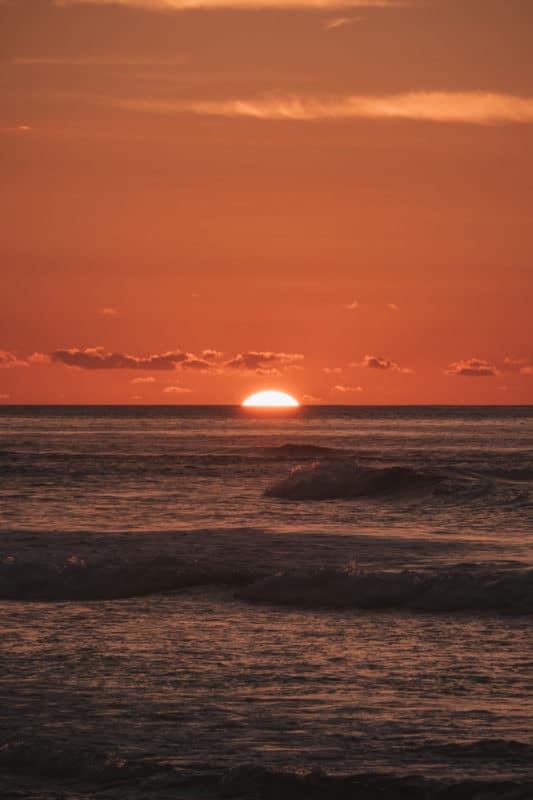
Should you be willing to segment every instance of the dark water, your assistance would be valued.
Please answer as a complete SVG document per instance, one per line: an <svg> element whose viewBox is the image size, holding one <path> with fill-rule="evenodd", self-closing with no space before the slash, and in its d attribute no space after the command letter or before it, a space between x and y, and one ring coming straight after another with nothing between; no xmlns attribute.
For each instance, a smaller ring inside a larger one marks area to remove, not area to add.
<svg viewBox="0 0 533 800"><path fill-rule="evenodd" d="M0 747L0 789L20 797L82 797L273 796L428 797L457 781L466 798L491 790L494 796L533 797L533 721L533 491L533 408L306 408L277 412L226 407L162 408L5 408L0 409Z"/></svg>

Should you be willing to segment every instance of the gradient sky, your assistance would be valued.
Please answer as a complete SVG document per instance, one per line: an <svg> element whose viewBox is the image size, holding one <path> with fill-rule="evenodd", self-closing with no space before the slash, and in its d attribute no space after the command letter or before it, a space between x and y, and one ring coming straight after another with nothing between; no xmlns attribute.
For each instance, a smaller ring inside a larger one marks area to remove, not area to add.
<svg viewBox="0 0 533 800"><path fill-rule="evenodd" d="M533 2L519 0L139 0L0 0L0 218L0 403L232 403L264 387L285 390L310 403L528 403L533 401L532 272L533 246Z"/></svg>

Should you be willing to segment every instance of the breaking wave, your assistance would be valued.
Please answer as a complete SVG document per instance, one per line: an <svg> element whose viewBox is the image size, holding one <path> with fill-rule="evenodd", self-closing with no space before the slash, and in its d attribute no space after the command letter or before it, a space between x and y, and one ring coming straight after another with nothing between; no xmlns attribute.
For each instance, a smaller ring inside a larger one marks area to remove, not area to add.
<svg viewBox="0 0 533 800"><path fill-rule="evenodd" d="M265 496L289 500L325 500L405 494L435 487L443 481L443 476L430 472L422 472L406 467L397 466L377 468L363 467L352 461L316 462L310 465L296 467L283 479L266 488Z"/></svg>
<svg viewBox="0 0 533 800"><path fill-rule="evenodd" d="M265 456L278 460L301 460L325 458L345 458L351 455L352 451L345 449L329 447L320 445L300 443L287 443L273 447L265 447L261 448L260 453Z"/></svg>
<svg viewBox="0 0 533 800"><path fill-rule="evenodd" d="M9 558L0 563L0 599L34 601L82 601L110 600L177 591L199 586L222 585L238 586L253 579L245 569L222 566L204 567L195 563L185 564L180 560L170 558L166 556L140 562L107 562L99 561L93 562L73 556L61 562L21 561Z"/></svg>
<svg viewBox="0 0 533 800"><path fill-rule="evenodd" d="M436 755L440 755L457 760L472 760L477 762L485 760L494 761L501 761L507 764L533 764L533 744L507 739L483 739L473 742L464 742L458 743L452 742L445 744L432 746L423 749L426 756L428 752Z"/></svg>
<svg viewBox="0 0 533 800"><path fill-rule="evenodd" d="M19 561L9 557L0 563L0 599L32 601L89 601L108 600L188 590L194 587L225 586L231 589L237 599L248 602L318 609L381 609L444 612L480 611L513 614L533 614L533 569L459 565L425 570L377 571L357 569L351 564L345 569L332 568L299 570L295 569L277 570L259 565L232 565L190 562L165 556L140 562L92 562L72 557L60 562Z"/></svg>
<svg viewBox="0 0 533 800"><path fill-rule="evenodd" d="M266 577L238 590L237 595L247 601L305 608L362 609L388 609L436 612L467 612L478 611L521 614L533 614L533 570L510 570L473 568L459 565L454 567L427 571L375 572L355 570L321 570L305 574L288 572Z"/></svg>
<svg viewBox="0 0 533 800"><path fill-rule="evenodd" d="M494 800L530 800L533 784L519 781L460 781L447 783L416 776L398 776L375 773L350 776L333 776L319 770L306 774L279 772L251 764L237 767L225 773L220 780L219 789L221 797L228 797L281 798L304 798L308 800L322 800L326 797L336 800L352 800L356 798L367 800L473 800L485 797Z"/></svg>
<svg viewBox="0 0 533 800"><path fill-rule="evenodd" d="M44 741L35 740L30 742L8 742L0 745L0 773L11 773L29 776L63 780L74 779L86 783L95 783L133 779L137 780L153 773L154 767L141 760L130 761L111 753L72 746L59 748L52 748Z"/></svg>
<svg viewBox="0 0 533 800"><path fill-rule="evenodd" d="M167 797L179 790L179 796L198 796L216 798L254 798L258 800L284 799L321 800L326 797L336 800L352 800L356 797L366 800L477 800L483 797L492 800L531 800L533 783L519 780L466 780L446 781L427 778L420 775L398 775L378 773L367 773L351 775L331 775L319 769L309 773L277 771L258 764L242 764L221 772L199 766L195 772L184 772L163 764L138 758L129 760L112 755L68 748L53 750L44 743L7 744L0 748L0 775L19 775L39 781L40 797L48 796L43 780L60 781L63 788L102 785L108 797L116 797L114 787L118 787L121 798L132 788L136 796Z"/></svg>

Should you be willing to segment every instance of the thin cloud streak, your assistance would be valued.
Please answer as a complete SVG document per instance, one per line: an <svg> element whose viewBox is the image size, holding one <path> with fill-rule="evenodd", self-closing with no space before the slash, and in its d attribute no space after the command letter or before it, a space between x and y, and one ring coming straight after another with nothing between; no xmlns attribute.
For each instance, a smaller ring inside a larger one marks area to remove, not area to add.
<svg viewBox="0 0 533 800"><path fill-rule="evenodd" d="M350 26L364 21L364 17L358 16L360 17L337 17L327 20L323 23L323 27L327 30L336 30L342 27Z"/></svg>
<svg viewBox="0 0 533 800"><path fill-rule="evenodd" d="M209 8L214 10L227 9L257 10L262 9L305 9L378 8L401 8L415 4L406 0L54 0L54 5L58 7L79 6L83 5L104 6L114 5L135 8L140 8L153 11L175 11L204 8Z"/></svg>
<svg viewBox="0 0 533 800"><path fill-rule="evenodd" d="M157 57L135 58L110 55L97 55L95 56L20 56L12 58L11 63L16 66L58 66L101 67L132 67L155 66L182 66L186 63L186 59L181 57L163 59Z"/></svg>
<svg viewBox="0 0 533 800"><path fill-rule="evenodd" d="M347 119L393 119L486 125L505 123L533 123L533 98L486 92L411 92L379 96L351 95L336 97L323 97L295 94L257 97L248 99L151 101L147 100L117 100L117 105L123 109L147 113L168 114L190 113L200 115L236 118L245 117L263 120L309 121Z"/></svg>

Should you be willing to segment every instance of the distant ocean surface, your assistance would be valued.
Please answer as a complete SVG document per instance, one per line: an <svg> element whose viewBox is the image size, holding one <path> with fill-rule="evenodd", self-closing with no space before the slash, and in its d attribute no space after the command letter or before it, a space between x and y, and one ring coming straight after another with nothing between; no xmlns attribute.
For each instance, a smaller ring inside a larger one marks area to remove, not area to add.
<svg viewBox="0 0 533 800"><path fill-rule="evenodd" d="M533 797L533 407L306 407L281 411L217 407L2 407L0 416L0 795L24 798L154 798L241 796L408 798Z"/></svg>

